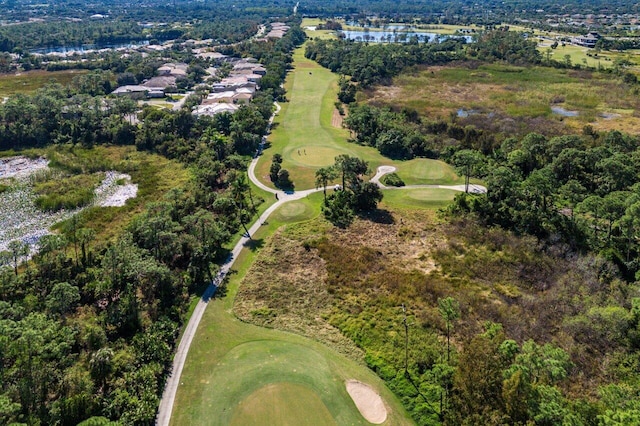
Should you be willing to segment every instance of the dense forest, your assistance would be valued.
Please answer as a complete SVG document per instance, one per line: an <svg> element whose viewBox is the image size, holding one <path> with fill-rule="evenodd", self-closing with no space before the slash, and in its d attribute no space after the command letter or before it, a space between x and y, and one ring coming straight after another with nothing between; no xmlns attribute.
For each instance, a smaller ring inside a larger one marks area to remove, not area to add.
<svg viewBox="0 0 640 426"><path fill-rule="evenodd" d="M230 43L245 40L256 33L259 17L252 19L248 17L237 18L217 16L211 20L202 21L187 25L170 26L160 26L150 29L146 29L134 20L120 19L104 21L58 22L33 22L0 27L0 51L21 53L34 49L43 49L63 46L72 47L83 45L107 46L113 44L146 41L160 42L165 40L212 39L218 42Z"/></svg>
<svg viewBox="0 0 640 426"><path fill-rule="evenodd" d="M225 245L254 214L261 200L252 195L245 172L249 156L255 152L273 109L274 91L267 87L250 103L233 114L196 118L191 114L189 102L181 111L146 109L139 115L140 125L133 125L124 117L134 109L133 102L120 99L103 99L104 85L111 81L101 73L83 76L71 86L50 85L32 95L14 96L0 107L2 149L54 146L56 154L51 166L72 174L121 168L135 172L148 186L157 184L152 160L123 159L119 162L91 148L112 145L134 146L140 151L160 154L184 165L192 177L165 194L165 198L153 200L110 241L95 240L103 230L90 227L104 214L92 208L62 225L62 234L43 238L38 253L22 266L18 265L28 254L23 246L11 243L9 252L3 252L0 282L0 423L75 424L96 416L92 424L113 419L125 424L153 424L180 326L185 317L191 296L202 290L216 273L217 264L228 256ZM238 54L252 53L263 62L273 87L279 87L290 61L291 49L304 40L304 34L297 30L277 41L249 43L236 47Z"/></svg>

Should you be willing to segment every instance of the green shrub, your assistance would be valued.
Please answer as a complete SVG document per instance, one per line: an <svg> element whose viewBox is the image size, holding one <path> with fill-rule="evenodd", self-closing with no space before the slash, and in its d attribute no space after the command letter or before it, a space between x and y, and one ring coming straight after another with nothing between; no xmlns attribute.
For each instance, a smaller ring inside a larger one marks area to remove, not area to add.
<svg viewBox="0 0 640 426"><path fill-rule="evenodd" d="M405 184L403 180L395 173L385 174L381 179L381 182L385 185L389 186L400 187L405 186Z"/></svg>
<svg viewBox="0 0 640 426"><path fill-rule="evenodd" d="M64 209L73 209L85 206L89 204L93 201L95 188L103 178L102 174L98 173L90 175L78 175L39 182L36 183L34 189L37 196L35 203L40 210L52 212L58 211Z"/></svg>

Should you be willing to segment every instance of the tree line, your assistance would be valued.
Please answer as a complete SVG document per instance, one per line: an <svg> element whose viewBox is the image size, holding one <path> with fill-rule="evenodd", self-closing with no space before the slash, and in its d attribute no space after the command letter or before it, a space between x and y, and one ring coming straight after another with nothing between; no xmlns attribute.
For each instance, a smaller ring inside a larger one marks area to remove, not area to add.
<svg viewBox="0 0 640 426"><path fill-rule="evenodd" d="M350 76L351 80L358 83L364 88L378 83L387 82L406 68L415 65L433 65L447 63L464 57L463 50L464 42L456 39L449 39L441 43L367 44L344 40L328 40L316 39L308 43L305 52L305 56L336 73Z"/></svg>
<svg viewBox="0 0 640 426"><path fill-rule="evenodd" d="M595 136L564 135L549 139L538 134L530 134L521 139L510 138L504 141L499 149L488 156L477 154L464 160L466 150L458 152L452 157L465 165L468 174L484 178L487 183L488 191L486 196L468 198L464 196L458 199L456 206L462 210L476 212L486 225L497 225L521 234L531 234L543 239L560 238L576 250L589 250L599 253L616 264L630 282L638 278L638 254L640 250L637 240L640 230L638 223L640 166L639 138L615 131Z"/></svg>

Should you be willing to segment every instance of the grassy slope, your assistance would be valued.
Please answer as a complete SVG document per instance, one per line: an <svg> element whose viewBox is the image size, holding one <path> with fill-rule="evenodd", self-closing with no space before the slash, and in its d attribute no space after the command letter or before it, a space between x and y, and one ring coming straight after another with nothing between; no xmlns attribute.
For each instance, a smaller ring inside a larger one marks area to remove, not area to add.
<svg viewBox="0 0 640 426"><path fill-rule="evenodd" d="M385 191L383 201L380 207L390 206L414 209L434 208L436 209L444 207L450 203L458 192L453 190L434 189L428 188L423 188L419 189L409 189L391 190Z"/></svg>
<svg viewBox="0 0 640 426"><path fill-rule="evenodd" d="M306 386L287 383L280 383L266 386L257 391L241 403L231 421L231 426L239 426L263 424L271 424L283 426L302 426L307 425L312 426L337 425L330 413L315 392ZM279 404L282 400L294 402L290 404ZM308 415L311 411L313 416Z"/></svg>
<svg viewBox="0 0 640 426"><path fill-rule="evenodd" d="M299 216L290 214L299 207L290 208L277 212L254 238L253 248L242 252L235 264L236 268L228 284L226 297L212 301L206 311L190 350L182 375L181 385L176 396L172 424L241 424L238 419L247 418L246 405L257 397L253 392L265 392L265 387L275 383L288 382L313 390L337 424L366 424L349 398L344 387L344 380L354 378L367 382L379 391L391 409L388 424L410 424L396 399L368 369L340 355L321 344L297 335L250 325L242 322L230 313L239 284L256 257L259 248L265 244L265 238L282 225L318 215L322 194L314 194L308 198L297 202L304 206ZM306 424L315 413L295 410L292 415L303 416L295 419L296 424ZM283 392L279 398L269 400L285 405L293 403L290 392ZM316 406L321 406L315 398L307 394Z"/></svg>
<svg viewBox="0 0 640 426"><path fill-rule="evenodd" d="M381 394L391 410L386 424L405 424L410 422L396 399L373 373L359 364L314 341L292 334L253 326L242 322L230 314L240 283L266 242L266 237L285 224L306 221L318 216L322 193L316 193L305 199L290 203L277 210L254 238L254 242L239 257L227 288L226 298L213 300L206 311L184 368L182 384L177 393L172 424L188 424L211 423L212 413L217 424L240 424L252 421L255 411L249 413L246 406L263 394L272 403L281 403L280 408L254 408L266 416L279 416L292 394L286 390L272 390L273 383L287 381L315 391L322 404L310 392L305 395L324 414L323 404L337 424L366 424L345 392L344 379L355 378L373 385ZM360 156L369 162L372 170L383 164L395 164L406 184L445 184L461 182L451 167L440 161L421 159L404 162L392 161L381 156L375 149L347 143L348 131L331 126L338 77L303 57L303 48L295 53L295 69L288 77L286 85L290 102L284 103L269 140L271 144L259 161L255 174L268 183L268 171L273 153L283 153L283 167L290 171L298 189L313 187L315 169L332 164L335 156L343 153ZM454 194L451 190L386 191L389 197L385 205L399 204L410 209L445 206ZM304 424L313 418L308 410L305 415L294 411L296 424ZM256 191L258 195L270 201L270 195ZM325 223L316 231L322 233L327 228ZM352 349L340 348L346 354ZM353 344L341 342L345 347ZM267 208L269 201L260 207Z"/></svg>

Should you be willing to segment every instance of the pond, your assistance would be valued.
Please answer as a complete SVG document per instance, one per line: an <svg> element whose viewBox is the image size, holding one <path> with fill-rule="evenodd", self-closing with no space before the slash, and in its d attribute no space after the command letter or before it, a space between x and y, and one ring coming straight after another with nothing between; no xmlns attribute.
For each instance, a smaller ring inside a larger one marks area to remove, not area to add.
<svg viewBox="0 0 640 426"><path fill-rule="evenodd" d="M467 110L462 108L457 110L457 116L463 118L465 118L478 113L476 110L470 109Z"/></svg>
<svg viewBox="0 0 640 426"><path fill-rule="evenodd" d="M42 54L63 53L73 53L71 52L86 53L92 51L104 49L136 48L149 45L149 40L138 40L136 41L132 41L121 43L106 43L86 44L70 46L62 46L31 49L30 53Z"/></svg>
<svg viewBox="0 0 640 426"><path fill-rule="evenodd" d="M472 42L472 36L448 36L430 32L418 31L378 31L344 30L339 32L346 39L362 42L383 43L406 43L415 37L420 43L429 42L433 42L437 40L444 40L451 38L463 39L467 43Z"/></svg>
<svg viewBox="0 0 640 426"><path fill-rule="evenodd" d="M579 111L575 111L567 110L561 107L551 107L551 109L552 113L567 117L575 117L579 115Z"/></svg>
<svg viewBox="0 0 640 426"><path fill-rule="evenodd" d="M606 120L610 120L618 118L622 117L621 116L621 114L608 112L604 112L600 113L600 116Z"/></svg>

